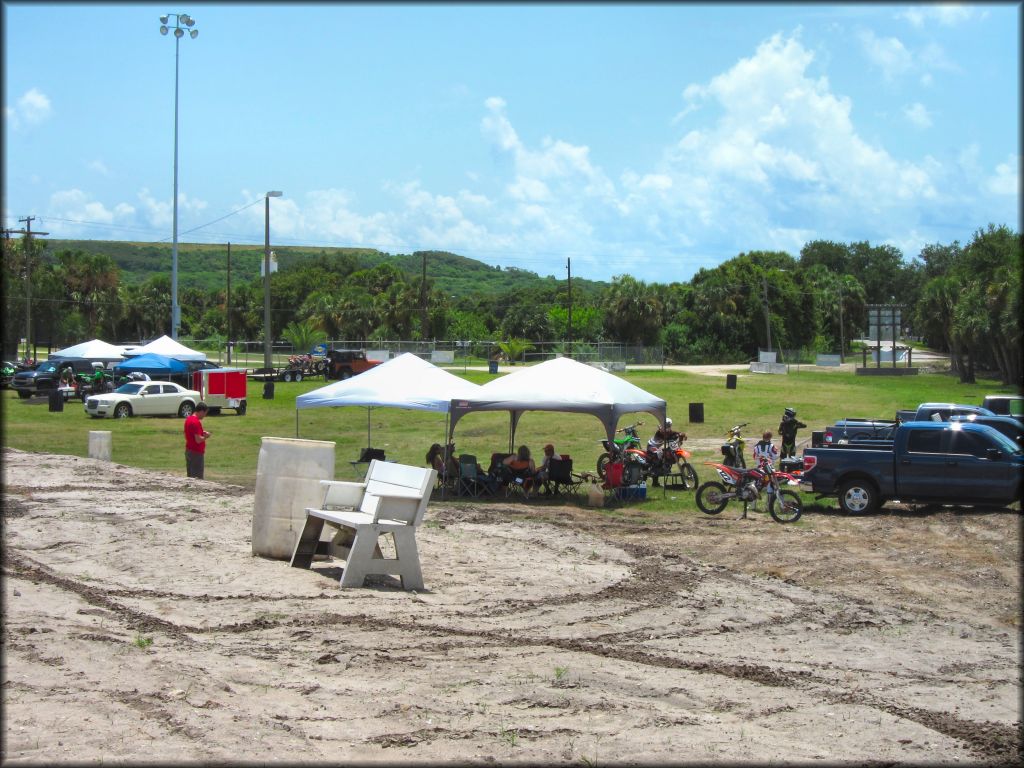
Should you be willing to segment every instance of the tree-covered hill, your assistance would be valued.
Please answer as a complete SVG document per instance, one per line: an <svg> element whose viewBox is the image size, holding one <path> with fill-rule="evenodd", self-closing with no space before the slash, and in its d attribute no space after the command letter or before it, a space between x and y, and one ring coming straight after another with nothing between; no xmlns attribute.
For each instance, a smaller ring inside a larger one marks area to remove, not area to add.
<svg viewBox="0 0 1024 768"><path fill-rule="evenodd" d="M393 255L373 249L297 246L273 246L280 270L298 266L304 261L333 260L347 261L356 269L369 269L387 261L412 279L418 279L422 274L425 255L428 279L436 289L449 296L460 298L476 295L497 295L564 281L550 276L542 277L528 270L490 266L474 259L443 251L430 251ZM120 271L121 283L138 286L157 274L170 275L172 262L172 245L168 243L150 243L121 241L48 239L46 243L49 255L67 250L109 256ZM224 244L178 243L178 275L180 289L193 288L209 291L224 289L228 274L228 246ZM260 277L265 248L257 245L232 245L230 249L231 284L239 285ZM606 283L574 278L573 289L581 295L596 295L606 287Z"/></svg>

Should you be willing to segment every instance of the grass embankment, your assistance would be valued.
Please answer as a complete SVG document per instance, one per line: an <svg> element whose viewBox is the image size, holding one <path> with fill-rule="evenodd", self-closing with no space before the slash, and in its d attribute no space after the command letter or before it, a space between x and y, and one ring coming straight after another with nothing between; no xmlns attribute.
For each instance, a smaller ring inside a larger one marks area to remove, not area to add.
<svg viewBox="0 0 1024 768"><path fill-rule="evenodd" d="M722 437L732 424L747 422L748 451L764 429L777 430L784 407L794 407L807 426L797 440L809 440L811 431L846 416L893 418L896 410L930 400L980 404L985 394L1012 391L992 379L965 386L950 374L923 374L912 377L860 377L846 371L802 369L783 375L740 374L736 390L727 390L725 376L651 370L629 371L623 378L666 400L676 428L686 432L691 440ZM239 418L231 410L204 420L211 433L206 464L206 479L254 487L261 437L270 436L332 441L336 443L336 477L352 479L358 476L348 463L356 458L368 442L385 450L388 459L421 466L430 443L444 441L445 416L387 408L344 407L295 411L295 396L325 385L322 380L275 384L275 399L263 400L261 382L249 382L248 414ZM21 402L13 391L4 391L2 402L3 445L29 451L87 456L90 430L111 430L113 462L184 475L182 420L177 418L88 419L79 400L67 403L63 412L50 413L45 398ZM528 411L519 422L515 442L528 444L536 457L545 443L552 442L560 453L572 454L576 471L591 470L601 450L602 427L596 419L585 415ZM491 453L508 447L509 417L503 413L477 413L462 418L455 433L458 453L474 453L486 467ZM650 493L645 509L655 512L694 506L691 493L679 494L677 500L662 500L661 493ZM655 429L654 418L646 413L620 421L620 426L643 420L640 433L645 441ZM708 475L701 462L718 458L717 449L695 450L693 461L703 481ZM689 403L704 403L704 423L688 423ZM468 371L459 375L481 385L494 377L485 372Z"/></svg>

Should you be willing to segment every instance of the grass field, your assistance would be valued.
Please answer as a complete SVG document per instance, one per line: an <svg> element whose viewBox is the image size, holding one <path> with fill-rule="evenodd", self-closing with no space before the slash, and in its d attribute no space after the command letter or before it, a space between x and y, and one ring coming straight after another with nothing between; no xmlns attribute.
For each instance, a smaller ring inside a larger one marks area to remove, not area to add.
<svg viewBox="0 0 1024 768"><path fill-rule="evenodd" d="M623 378L666 400L676 428L687 433L691 440L722 437L732 424L747 422L748 451L764 429L777 430L784 407L796 407L799 418L809 426L798 435L798 441L809 440L811 431L846 416L893 418L896 410L930 400L979 404L986 394L1013 391L992 379L965 386L948 373L925 373L912 377L860 377L845 371L802 369L783 375L739 374L737 389L726 389L726 376L655 370L629 371ZM444 441L445 416L397 409L353 407L295 410L295 396L323 386L322 380L297 383L275 383L275 399L263 400L261 382L249 382L248 414L239 418L231 410L204 420L211 433L206 464L206 479L254 487L261 437L270 436L332 441L336 443L336 478L357 477L349 464L369 442L385 450L388 459L420 466L431 443ZM13 391L2 392L3 445L29 451L87 456L90 430L111 430L113 462L184 475L182 420L177 418L90 419L78 400L67 403L63 412L49 412L46 399L19 400ZM521 417L515 442L528 444L536 457L545 443L553 442L558 452L572 454L576 471L592 469L601 449L602 427L596 419L586 415L532 412ZM508 414L478 413L461 419L455 434L457 453L474 453L485 466L491 453L508 449ZM691 493L673 502L651 493L646 506L652 511L693 505ZM639 413L634 420L627 416L619 426L643 420L640 434L645 441L656 428L652 415ZM717 458L717 449L694 450L694 463L703 480L708 470L699 462ZM688 424L689 403L704 403L704 423ZM494 378L486 372L467 371L461 376L480 385Z"/></svg>

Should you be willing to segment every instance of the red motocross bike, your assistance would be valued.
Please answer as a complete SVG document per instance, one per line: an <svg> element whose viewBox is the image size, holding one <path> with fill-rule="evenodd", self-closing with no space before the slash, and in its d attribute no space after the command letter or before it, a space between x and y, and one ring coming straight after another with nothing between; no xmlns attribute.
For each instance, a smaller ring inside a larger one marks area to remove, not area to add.
<svg viewBox="0 0 1024 768"><path fill-rule="evenodd" d="M772 464L765 462L757 469L748 469L711 462L704 462L715 469L724 482L710 481L703 484L697 489L695 500L702 512L711 515L719 514L731 500L743 501L743 513L742 518L746 518L748 504L757 502L763 495L767 497L768 511L773 519L781 523L795 522L802 515L802 503L799 495L792 490L782 489L780 485L797 482L793 475L775 470Z"/></svg>

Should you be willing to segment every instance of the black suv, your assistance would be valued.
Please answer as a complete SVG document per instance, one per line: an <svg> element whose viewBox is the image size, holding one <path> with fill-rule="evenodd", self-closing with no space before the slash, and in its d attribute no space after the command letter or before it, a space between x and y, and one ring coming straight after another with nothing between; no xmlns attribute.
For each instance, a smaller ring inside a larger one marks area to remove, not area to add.
<svg viewBox="0 0 1024 768"><path fill-rule="evenodd" d="M28 399L34 395L47 394L58 387L61 372L66 368L71 368L76 379L80 374L91 375L95 372L94 362L100 365L104 365L103 361L97 361L81 358L54 358L40 363L35 369L16 373L11 382L11 387L17 391L19 398Z"/></svg>

